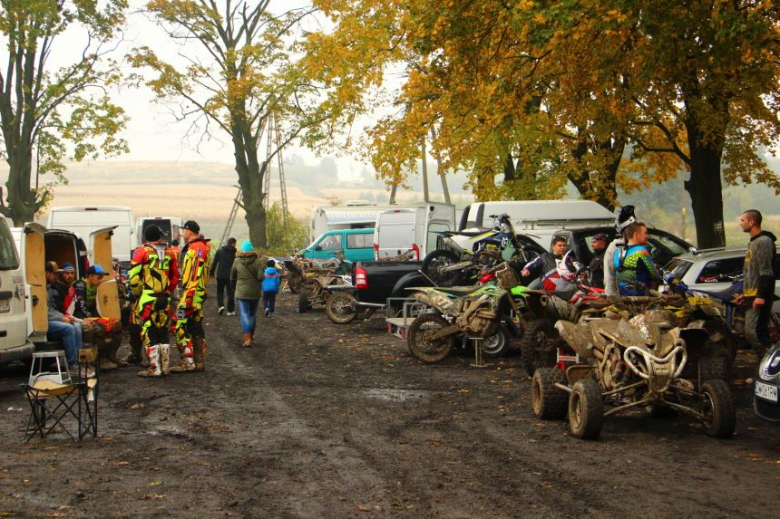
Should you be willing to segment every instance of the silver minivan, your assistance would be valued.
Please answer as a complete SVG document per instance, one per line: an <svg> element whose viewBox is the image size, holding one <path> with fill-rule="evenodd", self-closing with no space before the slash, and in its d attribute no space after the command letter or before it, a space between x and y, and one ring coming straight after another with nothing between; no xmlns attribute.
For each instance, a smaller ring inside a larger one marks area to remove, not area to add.
<svg viewBox="0 0 780 519"><path fill-rule="evenodd" d="M27 313L26 314L27 297L22 266L6 217L0 216L0 364L7 363L17 360L25 361L31 358L34 347L28 336Z"/></svg>

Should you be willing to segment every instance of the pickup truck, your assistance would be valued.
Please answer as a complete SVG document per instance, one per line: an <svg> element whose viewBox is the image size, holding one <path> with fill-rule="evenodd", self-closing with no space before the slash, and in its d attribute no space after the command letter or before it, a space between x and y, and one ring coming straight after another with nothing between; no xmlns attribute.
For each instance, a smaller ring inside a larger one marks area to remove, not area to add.
<svg viewBox="0 0 780 519"><path fill-rule="evenodd" d="M355 296L361 307L384 308L389 297L408 298L410 294L405 289L409 287L432 286L432 283L419 272L422 265L422 261L360 261L354 264L352 272L352 278L355 289ZM402 306L398 303L398 309Z"/></svg>

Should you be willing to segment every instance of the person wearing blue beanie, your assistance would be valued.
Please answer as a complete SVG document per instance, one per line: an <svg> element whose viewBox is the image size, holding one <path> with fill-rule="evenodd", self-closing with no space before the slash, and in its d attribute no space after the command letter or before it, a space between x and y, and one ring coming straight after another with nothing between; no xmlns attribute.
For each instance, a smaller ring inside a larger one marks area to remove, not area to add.
<svg viewBox="0 0 780 519"><path fill-rule="evenodd" d="M233 264L230 275L231 282L235 287L235 295L240 322L243 333L243 347L250 347L253 341L256 325L256 319L259 302L261 295L260 281L264 279L264 272L259 255L253 248L252 243L248 240L244 240Z"/></svg>

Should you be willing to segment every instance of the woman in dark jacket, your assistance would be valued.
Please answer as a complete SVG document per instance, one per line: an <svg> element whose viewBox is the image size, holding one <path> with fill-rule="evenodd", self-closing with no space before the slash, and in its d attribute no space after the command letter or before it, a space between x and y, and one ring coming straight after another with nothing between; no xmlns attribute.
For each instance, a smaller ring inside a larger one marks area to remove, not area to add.
<svg viewBox="0 0 780 519"><path fill-rule="evenodd" d="M235 295L239 317L243 332L243 347L251 347L255 331L257 310L262 293L259 282L263 279L264 269L257 252L253 250L253 246L249 240L245 240L242 244L230 272L230 280L235 286Z"/></svg>

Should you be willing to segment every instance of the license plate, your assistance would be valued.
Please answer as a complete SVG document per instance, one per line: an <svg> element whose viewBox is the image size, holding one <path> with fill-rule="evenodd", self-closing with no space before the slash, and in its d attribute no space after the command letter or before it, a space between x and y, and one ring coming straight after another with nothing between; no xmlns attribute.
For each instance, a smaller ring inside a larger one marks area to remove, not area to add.
<svg viewBox="0 0 780 519"><path fill-rule="evenodd" d="M763 383L759 381L756 381L754 391L756 396L763 399L776 403L778 402L778 387L768 384Z"/></svg>
<svg viewBox="0 0 780 519"><path fill-rule="evenodd" d="M3 313L10 312L10 300L8 299L0 299L0 313Z"/></svg>

